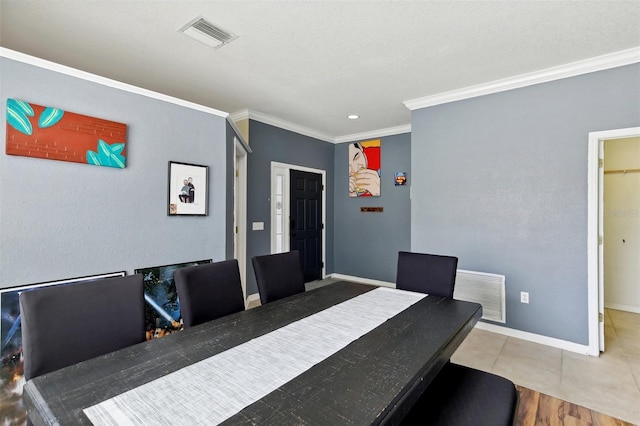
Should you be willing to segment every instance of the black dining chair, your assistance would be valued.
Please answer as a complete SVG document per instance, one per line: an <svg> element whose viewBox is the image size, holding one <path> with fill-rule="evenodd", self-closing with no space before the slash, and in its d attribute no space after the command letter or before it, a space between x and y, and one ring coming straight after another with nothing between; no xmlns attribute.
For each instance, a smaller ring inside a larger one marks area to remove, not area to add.
<svg viewBox="0 0 640 426"><path fill-rule="evenodd" d="M245 306L238 263L236 258L218 262L176 269L174 273L174 279L178 295L184 328L193 326L244 310Z"/></svg>
<svg viewBox="0 0 640 426"><path fill-rule="evenodd" d="M508 379L489 373L448 362L403 420L401 424L405 426L419 425L454 426L510 426L516 423L517 417L519 394L513 383Z"/></svg>
<svg viewBox="0 0 640 426"><path fill-rule="evenodd" d="M444 297L453 298L454 289L458 259L457 257L399 251L398 256L396 284L396 288L406 290Z"/></svg>
<svg viewBox="0 0 640 426"><path fill-rule="evenodd" d="M263 305L270 302L300 293L305 292L304 279L298 250L288 252L268 255L252 257L252 261L261 302Z"/></svg>
<svg viewBox="0 0 640 426"><path fill-rule="evenodd" d="M141 274L33 289L22 292L19 297L22 325L22 346L24 361L24 376L26 380L102 355L145 341L145 329L143 279Z"/></svg>

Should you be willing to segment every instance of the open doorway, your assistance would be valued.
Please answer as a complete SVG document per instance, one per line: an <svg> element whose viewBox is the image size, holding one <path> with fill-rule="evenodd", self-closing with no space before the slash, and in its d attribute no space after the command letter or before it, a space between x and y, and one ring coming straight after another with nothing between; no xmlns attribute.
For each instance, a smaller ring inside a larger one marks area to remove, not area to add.
<svg viewBox="0 0 640 426"><path fill-rule="evenodd" d="M246 304L247 297L246 286L246 231L247 181L247 151L244 146L238 139L234 137L234 149L235 153L234 172L234 258L237 259L240 272L241 282L244 299Z"/></svg>
<svg viewBox="0 0 640 426"><path fill-rule="evenodd" d="M609 175L622 174L636 168L631 166L636 158L628 158L626 162L615 157L630 155L626 153L614 152L615 147L628 149L635 139L640 138L640 127L589 133L588 196L588 293L589 352L590 355L598 356L600 352L605 350L605 326L604 322L605 308L605 280L622 279L614 273L605 275L606 271L613 272L615 256L619 256L618 261L625 262L624 258L630 255L637 259L637 248L640 238L634 224L616 230L615 221L611 221L612 215L612 206L608 206L609 212L605 210L605 194L616 182L611 180L605 185L605 171L610 171ZM634 208L632 204L629 208L620 208L621 216L625 212L631 221L640 220L634 212ZM628 198L624 202L634 203L633 199L621 193L609 193L609 200ZM623 281L629 279L626 274L634 275L637 261L633 261L623 273ZM635 289L627 289L622 292L633 293L640 299L640 289L637 289L639 277L635 277ZM605 143L615 156L605 168L606 156ZM617 245L620 250L607 251L607 243ZM625 191L625 188L617 188L618 192ZM617 168L620 164L624 164L621 169ZM605 233L611 233L605 238ZM621 145L626 142L630 145ZM634 152L632 147L630 152Z"/></svg>

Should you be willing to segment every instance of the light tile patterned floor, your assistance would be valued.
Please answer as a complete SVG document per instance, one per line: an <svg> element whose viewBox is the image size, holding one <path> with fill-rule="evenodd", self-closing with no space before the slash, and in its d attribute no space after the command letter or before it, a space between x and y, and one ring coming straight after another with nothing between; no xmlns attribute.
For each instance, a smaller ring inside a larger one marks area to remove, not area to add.
<svg viewBox="0 0 640 426"><path fill-rule="evenodd" d="M605 352L599 357L586 356L478 329L473 330L451 359L454 362L494 373L508 378L517 384L632 423L640 424L640 314L636 314L606 309L605 314Z"/></svg>

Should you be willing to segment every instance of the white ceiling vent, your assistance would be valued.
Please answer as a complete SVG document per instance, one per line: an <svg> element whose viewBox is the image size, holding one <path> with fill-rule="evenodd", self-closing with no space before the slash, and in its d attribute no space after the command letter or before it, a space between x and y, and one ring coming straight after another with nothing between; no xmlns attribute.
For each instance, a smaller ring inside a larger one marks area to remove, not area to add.
<svg viewBox="0 0 640 426"><path fill-rule="evenodd" d="M179 31L192 38L213 48L218 48L234 40L234 39L238 37L215 26L202 18L197 18L180 29Z"/></svg>

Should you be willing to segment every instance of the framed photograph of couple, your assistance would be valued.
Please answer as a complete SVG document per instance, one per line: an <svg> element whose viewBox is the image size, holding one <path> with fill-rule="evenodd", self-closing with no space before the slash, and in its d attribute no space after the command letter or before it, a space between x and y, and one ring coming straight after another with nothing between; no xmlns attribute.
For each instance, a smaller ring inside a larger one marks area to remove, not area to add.
<svg viewBox="0 0 640 426"><path fill-rule="evenodd" d="M168 172L168 216L183 215L197 215L206 216L208 213L208 166L197 165L170 161Z"/></svg>

